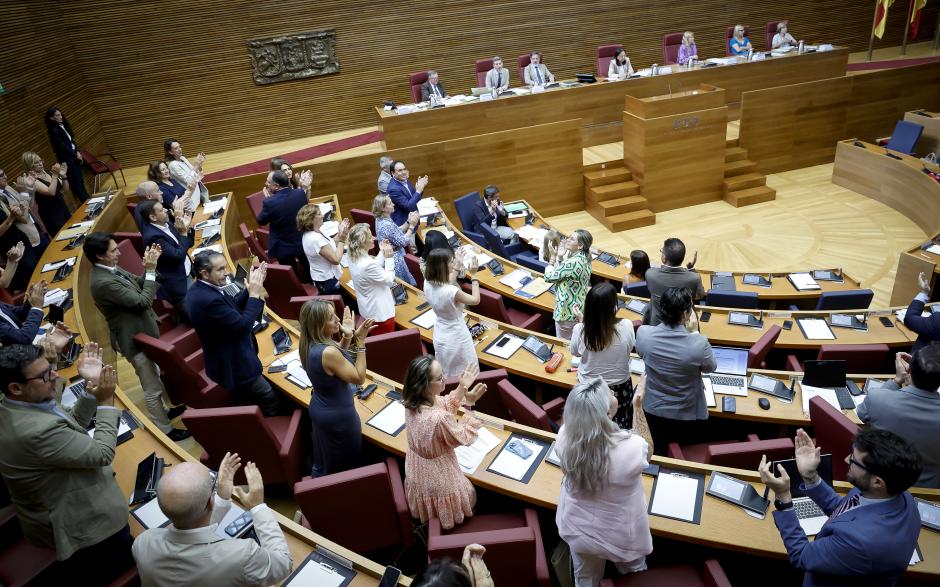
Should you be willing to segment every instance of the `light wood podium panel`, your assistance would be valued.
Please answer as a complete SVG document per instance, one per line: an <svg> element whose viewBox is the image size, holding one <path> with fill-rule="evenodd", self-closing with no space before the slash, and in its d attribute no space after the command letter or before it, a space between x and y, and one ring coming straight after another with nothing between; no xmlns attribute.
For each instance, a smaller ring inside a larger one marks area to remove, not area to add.
<svg viewBox="0 0 940 587"><path fill-rule="evenodd" d="M920 110L906 112L904 116L904 120L922 125L924 128L923 132L916 146L917 153L925 155L930 152L937 153L940 149L940 112L932 112ZM924 115L919 113L924 111Z"/></svg>
<svg viewBox="0 0 940 587"><path fill-rule="evenodd" d="M648 208L655 213L721 199L724 176L726 134L728 115L724 89L700 83L696 88L671 94L646 97L626 96L623 117L623 143L624 161L648 202Z"/></svg>

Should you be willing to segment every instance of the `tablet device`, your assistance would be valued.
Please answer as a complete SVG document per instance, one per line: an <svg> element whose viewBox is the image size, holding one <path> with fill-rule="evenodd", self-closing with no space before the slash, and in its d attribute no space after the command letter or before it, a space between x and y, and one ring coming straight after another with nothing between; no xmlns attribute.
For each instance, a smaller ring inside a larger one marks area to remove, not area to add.
<svg viewBox="0 0 940 587"><path fill-rule="evenodd" d="M921 525L936 531L940 531L940 504L929 502L915 497L919 515L920 515Z"/></svg>
<svg viewBox="0 0 940 587"><path fill-rule="evenodd" d="M529 335L522 344L523 348L532 354L541 362L546 362L551 358L552 352L550 347L533 335Z"/></svg>

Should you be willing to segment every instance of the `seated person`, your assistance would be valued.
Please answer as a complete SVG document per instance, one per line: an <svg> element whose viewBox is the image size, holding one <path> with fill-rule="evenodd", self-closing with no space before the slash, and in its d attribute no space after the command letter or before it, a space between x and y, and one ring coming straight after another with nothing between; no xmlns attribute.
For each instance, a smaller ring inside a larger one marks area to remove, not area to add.
<svg viewBox="0 0 940 587"><path fill-rule="evenodd" d="M530 54L530 63L524 69L524 83L528 86L532 86L536 85L541 86L547 83L554 83L555 80L553 75L545 65L541 61L542 55L539 51L535 51Z"/></svg>
<svg viewBox="0 0 940 587"><path fill-rule="evenodd" d="M650 269L651 265L648 255L642 250L633 250L630 254L630 262L628 266L630 270L623 280L623 289L625 293L628 285L646 281L646 272Z"/></svg>
<svg viewBox="0 0 940 587"><path fill-rule="evenodd" d="M748 51L752 51L753 47L749 39L745 34L743 25L737 24L734 28L733 35L729 42L729 48L731 56L743 56L747 55Z"/></svg>
<svg viewBox="0 0 940 587"><path fill-rule="evenodd" d="M623 80L634 73L630 60L622 47L617 49L614 58L609 62L608 73L608 78L612 79Z"/></svg>
<svg viewBox="0 0 940 587"><path fill-rule="evenodd" d="M697 47L695 43L693 31L686 31L683 35L681 43L678 50L677 61L678 65L687 65L690 59L694 60L698 60Z"/></svg>
<svg viewBox="0 0 940 587"><path fill-rule="evenodd" d="M164 208L168 213L170 223L174 223L175 219L173 211L173 204L176 199L175 196L169 195L160 188L158 183L154 181L146 181L139 184L135 192L140 200L134 210L134 214L135 222L140 230L144 224L144 220L141 216L141 204L146 201L162 202Z"/></svg>
<svg viewBox="0 0 940 587"><path fill-rule="evenodd" d="M792 35L789 34L788 29L788 21L781 21L777 23L777 31L772 40L772 49L787 49L797 44L797 42Z"/></svg>
<svg viewBox="0 0 940 587"><path fill-rule="evenodd" d="M434 69L427 72L428 78L426 82L421 85L421 101L424 102L428 101L432 95L440 99L445 99L448 95L442 84L440 83L438 74Z"/></svg>
<svg viewBox="0 0 940 587"><path fill-rule="evenodd" d="M469 228L471 232L481 233L480 225L490 225L499 235L503 241L516 241L516 235L514 230L507 225L508 214L500 200L498 187L494 185L489 185L484 188L481 201L477 202L473 209L473 217Z"/></svg>
<svg viewBox="0 0 940 587"><path fill-rule="evenodd" d="M485 87L491 89L495 89L497 93L501 93L509 88L509 71L503 66L503 62L500 56L493 56L493 67L487 73L485 79Z"/></svg>
<svg viewBox="0 0 940 587"><path fill-rule="evenodd" d="M919 292L910 303L906 311L903 324L918 335L912 347L912 355L932 341L940 341L940 313L932 313L926 317L922 316L925 305L929 300L930 290L930 285L924 273L920 272L918 278Z"/></svg>
<svg viewBox="0 0 940 587"><path fill-rule="evenodd" d="M916 448L923 460L923 470L915 486L940 489L940 445L935 440L936 425L940 416L940 362L940 344L931 343L914 352L913 356L900 352L895 356L896 376L882 387L871 389L857 409L858 418L871 428L885 430L895 433Z"/></svg>

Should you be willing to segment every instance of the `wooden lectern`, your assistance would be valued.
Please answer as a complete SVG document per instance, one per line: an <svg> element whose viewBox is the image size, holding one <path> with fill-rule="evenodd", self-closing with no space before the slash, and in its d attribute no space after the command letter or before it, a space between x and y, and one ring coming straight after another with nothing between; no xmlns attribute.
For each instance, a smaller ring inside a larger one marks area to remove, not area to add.
<svg viewBox="0 0 940 587"><path fill-rule="evenodd" d="M725 150L727 127L727 108L725 104L725 89L701 83L695 88L648 97L625 96L623 139L624 162L654 213L722 199L725 163Z"/></svg>

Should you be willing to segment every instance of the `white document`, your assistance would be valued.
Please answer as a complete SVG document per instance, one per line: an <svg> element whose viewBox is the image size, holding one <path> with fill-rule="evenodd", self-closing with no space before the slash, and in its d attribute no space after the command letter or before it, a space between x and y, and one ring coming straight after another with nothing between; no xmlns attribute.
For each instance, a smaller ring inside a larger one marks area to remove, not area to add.
<svg viewBox="0 0 940 587"><path fill-rule="evenodd" d="M221 228L219 224L214 226L208 226L202 229L201 234L202 239L206 239L216 235L220 233Z"/></svg>
<svg viewBox="0 0 940 587"><path fill-rule="evenodd" d="M123 434L131 430L129 426L125 422L123 416L119 420L117 436L121 436ZM87 431L89 436L93 438L95 433L96 428L92 428Z"/></svg>
<svg viewBox="0 0 940 587"><path fill-rule="evenodd" d="M322 216L326 216L333 211L333 204L329 202L317 203L317 205L319 210Z"/></svg>
<svg viewBox="0 0 940 587"><path fill-rule="evenodd" d="M639 375L645 374L645 363L643 359L637 357L631 356L630 359L629 366L631 373Z"/></svg>
<svg viewBox="0 0 940 587"><path fill-rule="evenodd" d="M227 198L221 198L221 199L209 202L203 206L203 210L206 214L211 215L217 211L226 207L227 202Z"/></svg>
<svg viewBox="0 0 940 587"><path fill-rule="evenodd" d="M405 418L406 414L404 405L400 402L396 401L392 401L367 421L367 424L384 432L387 434L392 435L400 429L405 423Z"/></svg>
<svg viewBox="0 0 940 587"><path fill-rule="evenodd" d="M534 462L538 458L543 447L539 444L528 439L523 438L516 436L514 440L523 444L533 451L528 458L524 459L509 450L504 446L501 451L493 461L488 469L493 472L501 474L511 478L517 481L522 481L526 473Z"/></svg>
<svg viewBox="0 0 940 587"><path fill-rule="evenodd" d="M940 255L940 245L934 244L925 249L928 252L936 255Z"/></svg>
<svg viewBox="0 0 940 587"><path fill-rule="evenodd" d="M191 257L194 257L201 253L205 251L213 251L221 254L223 252L222 245L218 243L205 247L197 248L191 251Z"/></svg>
<svg viewBox="0 0 940 587"><path fill-rule="evenodd" d="M219 226L222 219L219 218L211 219L211 218L200 222L193 228L200 230L208 227Z"/></svg>
<svg viewBox="0 0 940 587"><path fill-rule="evenodd" d="M78 257L71 257L57 262L53 262L47 263L42 267L41 272L47 272L59 269L62 266L66 264L74 266L74 265Z"/></svg>
<svg viewBox="0 0 940 587"><path fill-rule="evenodd" d="M498 341L507 340L502 346L497 346L496 342L488 347L484 352L500 358L507 359L515 353L524 343L524 339L510 333L504 333L496 340Z"/></svg>
<svg viewBox="0 0 940 587"><path fill-rule="evenodd" d="M702 377L704 388L704 393L707 407L717 407L716 399L714 394L713 385L711 379L707 377Z"/></svg>
<svg viewBox="0 0 940 587"><path fill-rule="evenodd" d="M471 254L476 260L477 268L487 263L492 260L492 257L474 245L466 244L459 248L464 252L465 258L465 268L469 269L470 258Z"/></svg>
<svg viewBox="0 0 940 587"><path fill-rule="evenodd" d="M413 319L412 322L422 328L427 329L433 329L436 319L436 315L432 308L427 310L427 311Z"/></svg>
<svg viewBox="0 0 940 587"><path fill-rule="evenodd" d="M805 335L808 340L834 340L836 337L824 319L808 318L800 318L798 321Z"/></svg>
<svg viewBox="0 0 940 587"><path fill-rule="evenodd" d="M306 387L312 387L312 384L307 373L303 367L299 360L288 364L287 373L288 377L292 378Z"/></svg>
<svg viewBox="0 0 940 587"><path fill-rule="evenodd" d="M437 200L434 198L423 198L418 201L416 205L419 216L426 216L440 211Z"/></svg>
<svg viewBox="0 0 940 587"><path fill-rule="evenodd" d="M531 276L530 272L524 269L517 269L499 279L499 282L511 288L515 291L523 286L522 280L525 278L530 278Z"/></svg>
<svg viewBox="0 0 940 587"><path fill-rule="evenodd" d="M153 528L158 528L163 526L169 522L169 520L159 507L157 498L153 498L133 511L133 514L144 527L148 529Z"/></svg>
<svg viewBox="0 0 940 587"><path fill-rule="evenodd" d="M44 297L43 307L46 307L50 305L57 305L64 301L68 297L68 292L59 288L55 288L55 289L47 291Z"/></svg>
<svg viewBox="0 0 940 587"><path fill-rule="evenodd" d="M487 454L499 445L501 441L484 426L479 429L477 440L472 444L468 446L460 446L455 448L455 452L461 469L466 473L473 473L479 466Z"/></svg>
<svg viewBox="0 0 940 587"><path fill-rule="evenodd" d="M295 361L299 363L300 361L299 350L295 349L287 354L272 362L272 365L285 365Z"/></svg>
<svg viewBox="0 0 940 587"><path fill-rule="evenodd" d="M815 290L821 289L819 285L812 277L809 273L792 273L788 276L792 283L798 291Z"/></svg>
<svg viewBox="0 0 940 587"><path fill-rule="evenodd" d="M545 234L549 231L532 225L525 225L515 230L520 239L527 241L533 246L540 249L542 247Z"/></svg>
<svg viewBox="0 0 940 587"><path fill-rule="evenodd" d="M331 238L337 234L339 230L339 221L329 221L322 223L320 231L323 235Z"/></svg>
<svg viewBox="0 0 940 587"><path fill-rule="evenodd" d="M800 384L802 400L802 406L804 415L809 415L809 403L811 398L819 396L838 411L842 410L834 390L826 388L821 388L805 385L801 381Z"/></svg>
<svg viewBox="0 0 940 587"><path fill-rule="evenodd" d="M333 569L314 560L309 560L289 582L290 587L339 587L345 581L345 577Z"/></svg>
<svg viewBox="0 0 940 587"><path fill-rule="evenodd" d="M922 561L922 560L918 554L916 547L912 554L909 566L912 566Z"/></svg>
<svg viewBox="0 0 940 587"><path fill-rule="evenodd" d="M689 522L693 522L699 481L698 479L682 475L665 472L661 470L657 478L655 491L652 497L650 513L667 517L680 519Z"/></svg>
<svg viewBox="0 0 940 587"><path fill-rule="evenodd" d="M105 196L100 196L98 197L90 198L85 201L86 206L94 205L97 204L105 202L106 199Z"/></svg>
<svg viewBox="0 0 940 587"><path fill-rule="evenodd" d="M452 238L456 233L445 226L437 226L428 230L436 230L442 234L448 239Z"/></svg>

